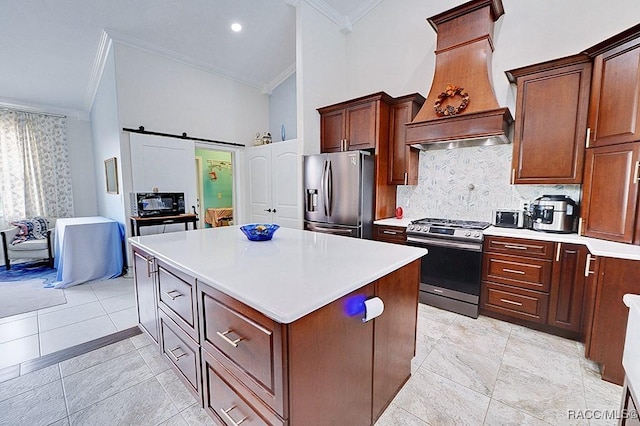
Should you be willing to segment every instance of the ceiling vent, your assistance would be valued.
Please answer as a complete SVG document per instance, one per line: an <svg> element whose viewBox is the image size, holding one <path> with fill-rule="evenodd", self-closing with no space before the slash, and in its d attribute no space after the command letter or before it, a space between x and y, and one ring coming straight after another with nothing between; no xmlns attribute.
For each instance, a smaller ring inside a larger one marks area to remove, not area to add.
<svg viewBox="0 0 640 426"><path fill-rule="evenodd" d="M494 24L504 13L501 0L474 0L427 19L437 34L435 72L431 88L425 103L412 122L407 124L406 143L421 149L445 149L470 146L491 145L510 142L509 133L513 119L508 108L501 108L498 104L492 83L491 61L494 48L492 39Z"/></svg>

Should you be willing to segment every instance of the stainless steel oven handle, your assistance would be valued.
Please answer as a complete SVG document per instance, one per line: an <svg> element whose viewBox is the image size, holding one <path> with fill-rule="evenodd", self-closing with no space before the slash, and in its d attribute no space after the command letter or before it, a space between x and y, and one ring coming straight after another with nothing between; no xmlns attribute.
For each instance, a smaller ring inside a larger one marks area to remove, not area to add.
<svg viewBox="0 0 640 426"><path fill-rule="evenodd" d="M437 239L422 238L418 238L407 236L407 242L422 245L427 245L466 250L471 251L478 252L482 252L482 245L480 242L476 243L469 243L453 241Z"/></svg>

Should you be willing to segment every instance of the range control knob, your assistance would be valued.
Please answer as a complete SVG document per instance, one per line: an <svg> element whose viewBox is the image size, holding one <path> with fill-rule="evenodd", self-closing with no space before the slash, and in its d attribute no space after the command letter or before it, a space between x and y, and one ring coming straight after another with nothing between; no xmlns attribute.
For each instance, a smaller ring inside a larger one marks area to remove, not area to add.
<svg viewBox="0 0 640 426"><path fill-rule="evenodd" d="M474 236L476 238L480 238L481 236L479 232L476 232Z"/></svg>
<svg viewBox="0 0 640 426"><path fill-rule="evenodd" d="M422 230L421 226L417 225L416 225L415 229L416 231L420 231Z"/></svg>
<svg viewBox="0 0 640 426"><path fill-rule="evenodd" d="M413 230L414 229L414 225L412 224L411 223L408 227L409 230Z"/></svg>
<svg viewBox="0 0 640 426"><path fill-rule="evenodd" d="M471 236L471 232L470 231L466 231L465 234L466 237L470 237Z"/></svg>

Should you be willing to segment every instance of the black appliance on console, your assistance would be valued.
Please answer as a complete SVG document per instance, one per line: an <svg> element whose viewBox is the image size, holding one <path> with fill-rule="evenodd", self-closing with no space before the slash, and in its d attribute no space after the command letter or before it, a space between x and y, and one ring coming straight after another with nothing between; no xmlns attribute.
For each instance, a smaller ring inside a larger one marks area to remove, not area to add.
<svg viewBox="0 0 640 426"><path fill-rule="evenodd" d="M184 193L180 192L152 192L148 193L130 193L130 199L131 215L136 217L171 216L185 214L185 208Z"/></svg>
<svg viewBox="0 0 640 426"><path fill-rule="evenodd" d="M481 281L482 262L483 230L490 226L488 222L426 218L413 221L407 227L407 244L428 249L428 254L421 259L420 293L419 298L420 302L465 315L474 318L478 318L478 311Z"/></svg>

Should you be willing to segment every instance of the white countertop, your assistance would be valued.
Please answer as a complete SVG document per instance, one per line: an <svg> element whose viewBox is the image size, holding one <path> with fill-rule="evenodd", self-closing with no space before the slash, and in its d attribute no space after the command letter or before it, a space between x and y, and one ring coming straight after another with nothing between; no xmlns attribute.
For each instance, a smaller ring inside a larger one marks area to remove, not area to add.
<svg viewBox="0 0 640 426"><path fill-rule="evenodd" d="M128 238L130 243L150 252L159 258L281 323L290 323L339 298L427 254L425 249L400 245L285 228L279 228L270 241L256 242L249 241L237 226L232 226Z"/></svg>
<svg viewBox="0 0 640 426"><path fill-rule="evenodd" d="M613 242L581 236L577 234L564 234L543 232L525 229L505 228L492 226L484 230L484 236L499 236L520 238L547 241L582 244L588 248L592 255L634 260L640 260L640 246Z"/></svg>
<svg viewBox="0 0 640 426"><path fill-rule="evenodd" d="M552 233L537 231L526 229L519 229L491 226L484 230L484 235L491 236L499 236L558 242L582 244L588 248L592 255L634 260L640 260L640 246L613 242L581 236L575 233L571 234ZM409 218L398 219L394 218L388 218L374 221L374 224L380 225L404 227L408 226L413 219Z"/></svg>
<svg viewBox="0 0 640 426"><path fill-rule="evenodd" d="M406 228L414 218L406 218L398 219L394 217L392 218L382 219L374 221L374 224L378 225L393 226L402 227Z"/></svg>

